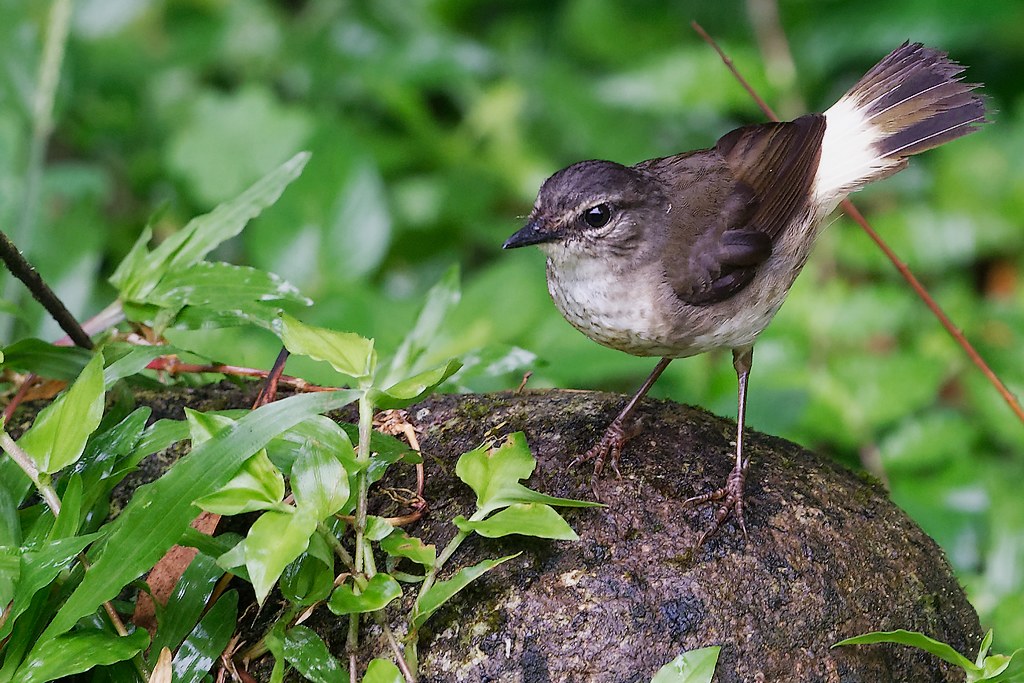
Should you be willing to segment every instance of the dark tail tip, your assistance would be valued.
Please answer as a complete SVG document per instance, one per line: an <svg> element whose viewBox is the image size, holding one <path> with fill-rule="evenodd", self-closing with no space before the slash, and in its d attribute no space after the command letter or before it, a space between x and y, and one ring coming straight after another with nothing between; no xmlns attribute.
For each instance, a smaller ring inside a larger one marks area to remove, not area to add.
<svg viewBox="0 0 1024 683"><path fill-rule="evenodd" d="M985 122L986 107L984 99L974 91L980 84L962 82L961 75L965 67L948 58L946 53L908 41L884 58L850 89L846 96L854 101L871 125L885 134L875 145L879 154L891 158L902 158L928 150L972 132Z"/></svg>

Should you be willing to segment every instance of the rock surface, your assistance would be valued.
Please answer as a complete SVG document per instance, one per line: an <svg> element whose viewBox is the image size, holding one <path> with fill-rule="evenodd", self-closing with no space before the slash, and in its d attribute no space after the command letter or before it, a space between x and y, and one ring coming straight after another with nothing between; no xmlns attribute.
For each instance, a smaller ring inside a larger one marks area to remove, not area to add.
<svg viewBox="0 0 1024 683"><path fill-rule="evenodd" d="M420 635L420 666L422 683L480 682L541 683L647 683L658 669L681 652L710 645L722 646L715 682L781 681L863 683L963 681L962 673L923 652L891 645L830 648L839 639L873 630L918 629L967 653L976 651L981 635L978 619L937 545L893 503L878 484L782 439L749 432L745 445L751 461L747 482L746 537L731 521L695 553L692 544L712 522L713 508L683 509L680 501L721 485L730 469L734 423L699 410L664 401L644 401L639 410L644 430L625 447L621 479L602 479L597 486L606 508L561 509L580 537L578 542L536 540L515 536L498 539L470 538L447 566L451 569L518 552L522 554L479 579L433 616ZM455 532L450 519L473 511L473 494L453 473L457 456L489 439L524 430L539 465L527 485L554 496L591 499L590 466L566 467L573 456L588 449L622 405L623 397L587 392L541 391L510 395L437 396L408 410L411 421L421 429L430 515L408 531L441 548ZM343 658L347 621L320 607L306 622ZM249 670L269 681L269 664ZM190 405L206 409L205 398L193 394ZM380 487L409 485L401 478L379 483ZM373 643L373 626L362 642Z"/></svg>

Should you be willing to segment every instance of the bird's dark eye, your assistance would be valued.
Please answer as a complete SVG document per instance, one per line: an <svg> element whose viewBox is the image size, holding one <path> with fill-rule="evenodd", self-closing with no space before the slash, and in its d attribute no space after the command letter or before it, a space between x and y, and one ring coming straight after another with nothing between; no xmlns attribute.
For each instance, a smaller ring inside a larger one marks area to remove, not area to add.
<svg viewBox="0 0 1024 683"><path fill-rule="evenodd" d="M602 203L588 209L583 212L583 219L591 228L599 228L604 226L609 222L611 215L611 210L608 204Z"/></svg>

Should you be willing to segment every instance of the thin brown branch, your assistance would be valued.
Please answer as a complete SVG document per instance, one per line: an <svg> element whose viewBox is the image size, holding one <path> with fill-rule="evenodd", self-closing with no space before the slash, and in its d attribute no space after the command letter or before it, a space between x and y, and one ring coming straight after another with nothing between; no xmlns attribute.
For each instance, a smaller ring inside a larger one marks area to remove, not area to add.
<svg viewBox="0 0 1024 683"><path fill-rule="evenodd" d="M1024 424L1024 409L1019 401L994 372L908 268L878 234L848 198L841 205L844 211L862 228L881 250L945 329L963 350L972 362L993 386L1020 421ZM690 25L718 54L727 68L757 103L767 117L774 121L779 120L775 113L738 71L732 61L702 27L695 21Z"/></svg>
<svg viewBox="0 0 1024 683"><path fill-rule="evenodd" d="M174 356L163 356L154 360L147 365L147 369L165 372L172 375L177 374L215 373L236 376L251 377L265 379L270 373L266 370L221 364L197 364L183 363ZM278 384L285 386L300 392L320 392L337 390L337 387L326 387L314 384L303 379L285 375L278 377Z"/></svg>
<svg viewBox="0 0 1024 683"><path fill-rule="evenodd" d="M0 231L0 258L15 277L23 283L32 295L46 310L76 345L88 349L93 349L93 342L89 336L59 298L41 277L37 270L33 267L4 233Z"/></svg>

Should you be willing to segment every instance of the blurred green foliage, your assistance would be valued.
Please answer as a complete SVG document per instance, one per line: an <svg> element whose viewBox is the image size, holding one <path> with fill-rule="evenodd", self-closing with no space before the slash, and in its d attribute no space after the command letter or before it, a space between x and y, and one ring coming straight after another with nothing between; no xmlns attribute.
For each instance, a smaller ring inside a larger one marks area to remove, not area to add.
<svg viewBox="0 0 1024 683"><path fill-rule="evenodd" d="M946 50L969 67L968 79L985 83L996 121L977 134L916 159L907 171L860 194L858 203L1014 391L1024 394L1024 134L1020 74L1024 68L1024 2L781 1L778 11L796 71L791 74L769 14L771 0L696 2L413 0L247 0L77 0L45 160L34 166L31 143L41 50L50 2L0 1L0 222L80 318L96 313L114 297L105 279L148 223L159 239L231 196L303 148L314 154L303 175L242 237L219 249L216 257L277 272L316 302L305 321L375 337L379 348L392 352L413 320L423 293L455 262L464 270L463 298L433 355L469 355L456 388L483 390L515 387L525 368L535 371L530 385L633 390L654 362L603 349L570 329L547 299L539 251L500 252L500 243L518 227L544 177L572 161L598 156L628 163L710 144L733 127L763 118L709 48L687 26L695 18L719 41L756 88L786 116L825 108L874 62L908 37ZM984 619L1008 643L1024 643L1024 430L865 236L844 218L826 232L783 309L757 345L748 424L886 474L896 500L944 546ZM726 356L712 355L673 363L654 393L734 415L735 377ZM231 363L269 366L277 350L272 335L231 329L168 332L179 346ZM59 331L14 283L6 282L0 328L5 344L30 335L55 338Z"/></svg>

